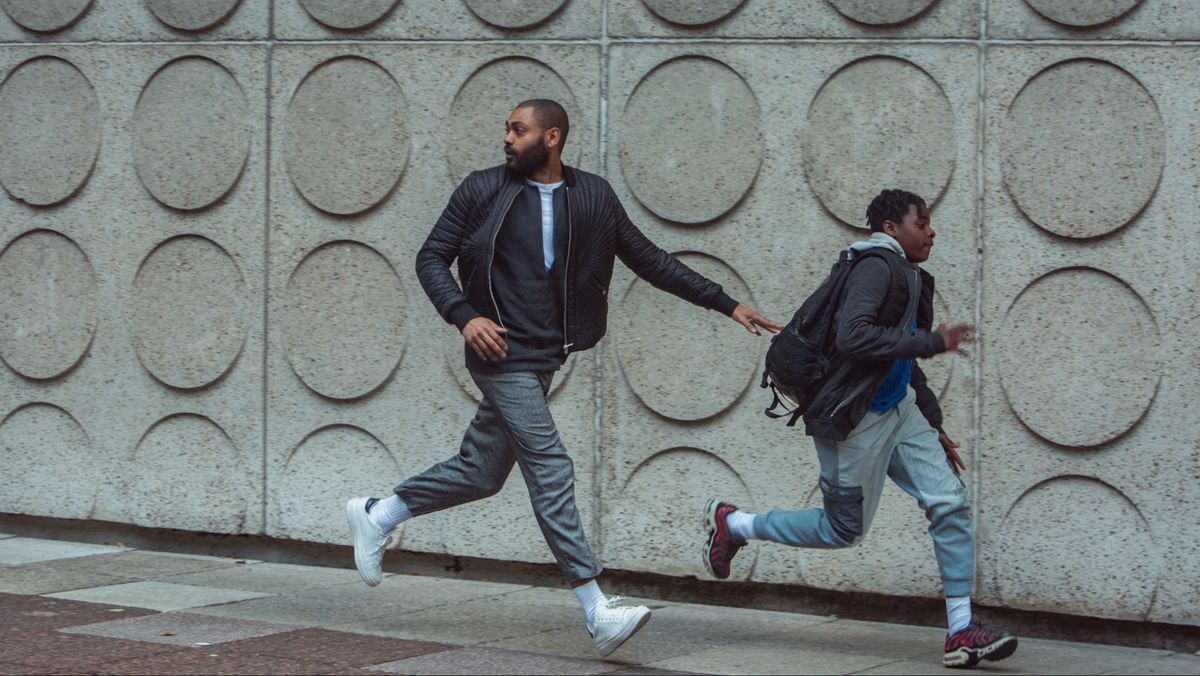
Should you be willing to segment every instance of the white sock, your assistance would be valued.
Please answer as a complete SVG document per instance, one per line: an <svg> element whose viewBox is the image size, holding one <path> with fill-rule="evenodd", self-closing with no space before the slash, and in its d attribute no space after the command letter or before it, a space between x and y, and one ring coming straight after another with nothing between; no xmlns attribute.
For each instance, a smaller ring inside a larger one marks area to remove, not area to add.
<svg viewBox="0 0 1200 676"><path fill-rule="evenodd" d="M368 512L368 517L386 533L390 532L398 525L413 516L407 506L396 494L389 496L374 503Z"/></svg>
<svg viewBox="0 0 1200 676"><path fill-rule="evenodd" d="M594 626L595 610L598 604L604 602L605 598L596 581L593 580L585 584L577 587L573 589L581 606L584 611L589 631L594 631Z"/></svg>
<svg viewBox="0 0 1200 676"><path fill-rule="evenodd" d="M755 538L753 522L756 515L738 509L726 516L726 521L734 540L743 543Z"/></svg>
<svg viewBox="0 0 1200 676"><path fill-rule="evenodd" d="M946 597L946 603L948 622L949 634L953 634L966 628L969 626L972 618L971 602L969 596L963 596L961 597Z"/></svg>

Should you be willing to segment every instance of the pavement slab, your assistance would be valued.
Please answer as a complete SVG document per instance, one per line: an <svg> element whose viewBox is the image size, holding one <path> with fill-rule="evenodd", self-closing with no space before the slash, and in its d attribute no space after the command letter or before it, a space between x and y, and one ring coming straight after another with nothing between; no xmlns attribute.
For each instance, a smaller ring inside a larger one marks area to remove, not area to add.
<svg viewBox="0 0 1200 676"><path fill-rule="evenodd" d="M1051 640L1022 638L1015 656L1003 663L1013 669L1029 670L1022 673L1054 673L1097 674L1106 672L1127 673L1141 673L1142 666L1158 658L1170 656L1171 651L1077 643Z"/></svg>
<svg viewBox="0 0 1200 676"><path fill-rule="evenodd" d="M238 567L230 560L215 561L173 556L169 557L142 551L129 551L63 559L58 559L0 568L0 592L30 594L42 594L126 583L161 576Z"/></svg>
<svg viewBox="0 0 1200 676"><path fill-rule="evenodd" d="M600 659L593 640L580 619L576 619L570 626L550 631L513 637L487 642L478 647L483 647L535 653L575 659L593 660ZM651 621L635 636L606 659L623 667L631 667L661 659L688 654L695 649L692 645L678 643L655 632L656 620L652 615Z"/></svg>
<svg viewBox="0 0 1200 676"><path fill-rule="evenodd" d="M654 611L650 621L640 633L610 657L634 664L646 663L774 635L788 636L804 628L835 621L832 617L686 604L675 604L643 599L625 599L626 603L647 605ZM584 629L573 594L566 590L547 590L558 595L558 602L573 609L574 617L557 630L516 636L488 642L487 646L594 660L596 654L593 642Z"/></svg>
<svg viewBox="0 0 1200 676"><path fill-rule="evenodd" d="M0 651L6 662L23 665L25 673L87 673L100 664L111 661L177 653L185 648L174 646L65 633L53 630L12 631L0 635Z"/></svg>
<svg viewBox="0 0 1200 676"><path fill-rule="evenodd" d="M801 640L793 644L742 644L735 647L720 647L653 662L649 666L667 669L714 674L842 674L853 673L891 662L895 659L851 651L857 647L849 644L844 651L805 646ZM941 670L940 653L935 666Z"/></svg>
<svg viewBox="0 0 1200 676"><path fill-rule="evenodd" d="M105 553L129 551L125 548L55 540L20 537L0 538L0 566L12 566L44 561L88 556Z"/></svg>
<svg viewBox="0 0 1200 676"><path fill-rule="evenodd" d="M481 647L467 647L376 665L370 668L375 671L396 674L429 674L433 675L482 674L529 674L534 673L557 674L601 674L614 672L624 666L595 660L583 660Z"/></svg>
<svg viewBox="0 0 1200 676"><path fill-rule="evenodd" d="M194 609L195 613L334 629L368 630L396 622L401 617L421 610L444 605L452 605L475 598L505 593L529 587L500 583L474 582L418 576L385 576L383 583L375 588L368 587L360 581L240 602ZM399 638L420 638L408 636L395 636ZM370 630L359 633L376 633Z"/></svg>
<svg viewBox="0 0 1200 676"><path fill-rule="evenodd" d="M49 597L145 608L161 611L170 611L247 600L267 596L263 593L207 587L201 587L156 581L140 581L128 583L48 594Z"/></svg>
<svg viewBox="0 0 1200 676"><path fill-rule="evenodd" d="M657 625L654 632L678 644L686 644L696 649L724 646L749 641L779 638L787 639L801 632L818 629L836 621L834 617L689 604L668 604L661 610L656 610Z"/></svg>
<svg viewBox="0 0 1200 676"><path fill-rule="evenodd" d="M1148 659L1132 669L1131 673L1150 675L1191 675L1200 674L1200 657L1189 654L1177 654ZM1123 672L1119 669L1103 672L1107 674L1117 674Z"/></svg>
<svg viewBox="0 0 1200 676"><path fill-rule="evenodd" d="M0 634L16 631L59 628L152 614L149 610L80 602L36 596L17 595L0 593Z"/></svg>
<svg viewBox="0 0 1200 676"><path fill-rule="evenodd" d="M105 674L155 675L160 674L252 674L269 675L346 673L324 663L289 659L273 655L251 656L198 649L189 649L184 652L165 655L158 655L134 659L109 662L100 666L96 673Z"/></svg>
<svg viewBox="0 0 1200 676"><path fill-rule="evenodd" d="M172 558L185 559L193 561L201 561L215 564L230 565L246 565L262 563L262 560L254 559L234 558L195 554L184 552L154 551L152 555L162 558Z"/></svg>
<svg viewBox="0 0 1200 676"><path fill-rule="evenodd" d="M319 662L339 669L363 667L442 651L452 648L445 644L394 639L318 629L302 629L283 633L279 633L222 644L220 648L226 652L247 655L274 655L295 660Z"/></svg>
<svg viewBox="0 0 1200 676"><path fill-rule="evenodd" d="M695 672L684 672L641 666L633 666L620 669L610 673L605 676L633 676L637 675L644 676L668 676L680 674L690 674Z"/></svg>
<svg viewBox="0 0 1200 676"><path fill-rule="evenodd" d="M844 651L884 658L888 661L895 661L910 657L924 659L934 659L940 666L945 642L945 632L940 628L838 619L832 622L804 627L794 632L782 632L769 635L772 644L789 643L800 645L807 649Z"/></svg>
<svg viewBox="0 0 1200 676"><path fill-rule="evenodd" d="M905 659L886 662L878 666L858 672L857 674L907 676L915 676L943 674L950 671L941 665L941 656L935 660L927 658L921 659ZM998 662L986 662L974 670L981 673L1012 674L1031 673L1022 671L1018 668L1014 668L1015 661L1006 660Z"/></svg>
<svg viewBox="0 0 1200 676"><path fill-rule="evenodd" d="M149 579L164 576L194 573L230 568L240 568L255 563L247 560L135 550L121 555L120 559L110 556L92 557L98 567L103 565L106 572L120 572L141 579Z"/></svg>
<svg viewBox="0 0 1200 676"><path fill-rule="evenodd" d="M77 566L69 564L80 562L89 562L92 557L86 557L0 568L0 592L35 595L119 584L131 581L130 577L113 575L90 570L88 566ZM118 555L100 555L104 556L120 556Z"/></svg>
<svg viewBox="0 0 1200 676"><path fill-rule="evenodd" d="M292 631L298 628L293 625L275 624L226 618L217 618L184 613L161 613L123 620L110 621L66 628L64 632L190 647L213 645Z"/></svg>
<svg viewBox="0 0 1200 676"><path fill-rule="evenodd" d="M542 588L518 588L507 592L411 612L398 613L383 621L354 626L355 630L406 639L436 641L462 645L470 645L542 633L566 627L575 627L577 634L587 637L582 613L572 592Z"/></svg>
<svg viewBox="0 0 1200 676"><path fill-rule="evenodd" d="M1167 651L1022 638L1014 656L998 662L986 662L977 669L1010 674L1037 674L1054 673L1087 674L1113 673L1124 674L1200 674L1200 661L1193 658L1190 664L1183 662L1170 662L1175 656ZM890 662L861 672L865 674L925 674L942 672L940 651L921 659L909 658Z"/></svg>
<svg viewBox="0 0 1200 676"><path fill-rule="evenodd" d="M216 570L180 575L174 575L158 578L164 582L229 589L270 594L280 594L361 582L355 570L269 563L227 567Z"/></svg>

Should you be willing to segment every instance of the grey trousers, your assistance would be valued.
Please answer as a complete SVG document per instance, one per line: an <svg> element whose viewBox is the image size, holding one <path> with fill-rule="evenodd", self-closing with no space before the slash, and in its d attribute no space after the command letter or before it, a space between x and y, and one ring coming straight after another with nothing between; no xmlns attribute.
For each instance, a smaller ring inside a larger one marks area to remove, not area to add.
<svg viewBox="0 0 1200 676"><path fill-rule="evenodd" d="M527 372L471 375L485 397L462 440L458 455L438 464L398 485L394 491L414 516L425 514L492 496L502 488L515 463L519 465L527 487L535 515L544 537L567 580L573 582L598 576L602 569L590 548L576 506L574 492L574 467L550 413L547 397L554 371Z"/></svg>

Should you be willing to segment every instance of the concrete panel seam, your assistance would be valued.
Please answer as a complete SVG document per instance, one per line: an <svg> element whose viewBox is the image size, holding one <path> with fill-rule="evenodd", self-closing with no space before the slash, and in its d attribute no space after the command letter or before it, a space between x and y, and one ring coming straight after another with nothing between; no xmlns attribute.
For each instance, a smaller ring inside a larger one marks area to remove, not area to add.
<svg viewBox="0 0 1200 676"><path fill-rule="evenodd" d="M0 46L37 48L103 46L149 46L172 47L276 45L347 46L401 45L444 46L480 45L487 46L572 46L679 45L753 45L757 44L810 45L980 45L982 40L976 38L892 38L710 37L680 36L676 37L647 37L552 39L487 39L475 38L453 39L369 39L358 40L244 39L181 41L148 40L142 41L111 41L97 40L29 42L0 41ZM1067 46L1079 48L1090 47L1200 47L1200 40L1137 40L989 39L985 37L982 42L988 46Z"/></svg>
<svg viewBox="0 0 1200 676"><path fill-rule="evenodd" d="M595 355L593 393L594 418L593 461L591 481L593 510L592 525L592 537L597 553L604 554L602 499L603 482L601 478L603 441L604 367L603 350L597 350ZM610 49L608 41L609 0L602 2L602 37L599 86L600 90L598 136L598 168L601 174L607 165L607 106L610 69Z"/></svg>
<svg viewBox="0 0 1200 676"><path fill-rule="evenodd" d="M230 38L225 40L196 40L192 41L176 40L171 41L159 40L146 40L142 41L132 40L94 40L27 42L21 41L0 41L0 46L16 46L36 48L43 47L129 46L154 46L199 47L241 45L268 45L272 41L259 38L247 39Z"/></svg>
<svg viewBox="0 0 1200 676"><path fill-rule="evenodd" d="M264 230L262 316L263 323L262 340L262 435L261 458L261 526L263 533L267 533L268 505L269 383L269 347L270 325L269 321L271 216L272 194L271 190L272 124L273 108L272 85L275 13L275 3L271 1L268 13L268 24L269 38L267 44L265 90L266 117L264 170L265 176L264 197Z"/></svg>
<svg viewBox="0 0 1200 676"><path fill-rule="evenodd" d="M981 0L978 58L978 81L976 172L976 235L975 300L974 323L978 329L982 324L983 264L983 220L985 216L985 177L986 163L985 159L986 83L986 63L988 48L988 0ZM979 501L977 496L980 489L981 473L978 461L981 455L980 447L982 439L981 410L982 386L982 354L981 344L977 342L973 357L973 390L972 394L973 442L974 457L970 468L971 510L972 523L979 524ZM974 577L978 580L978 555Z"/></svg>

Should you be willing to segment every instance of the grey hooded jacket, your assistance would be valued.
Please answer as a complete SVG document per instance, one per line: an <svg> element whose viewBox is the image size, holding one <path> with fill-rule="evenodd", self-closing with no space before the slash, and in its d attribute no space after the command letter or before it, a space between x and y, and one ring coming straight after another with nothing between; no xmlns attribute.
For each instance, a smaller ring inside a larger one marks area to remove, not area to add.
<svg viewBox="0 0 1200 676"><path fill-rule="evenodd" d="M943 419L937 397L929 387L925 375L914 360L930 357L945 351L945 344L940 334L932 330L934 279L929 273L907 262L898 241L883 233L873 233L870 239L851 246L852 255L870 249L886 249L887 255L865 257L855 264L848 279L836 318L836 353L832 373L804 412L806 434L838 440L844 440L865 415L876 392L896 360L914 359L911 385L916 393L918 407L932 426L941 431ZM917 329L911 329L914 313L917 320Z"/></svg>

